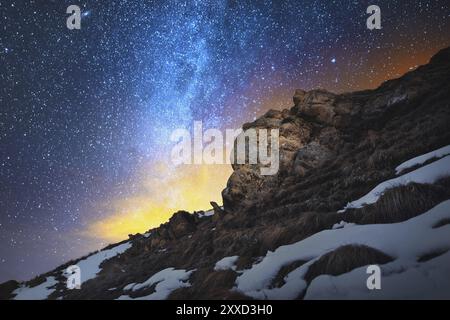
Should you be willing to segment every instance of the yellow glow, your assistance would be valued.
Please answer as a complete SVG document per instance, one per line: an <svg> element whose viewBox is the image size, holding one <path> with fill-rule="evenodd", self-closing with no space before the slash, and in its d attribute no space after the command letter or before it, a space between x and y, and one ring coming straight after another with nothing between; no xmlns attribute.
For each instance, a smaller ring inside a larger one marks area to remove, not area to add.
<svg viewBox="0 0 450 320"><path fill-rule="evenodd" d="M143 171L139 178L140 191L134 196L113 201L106 206L106 210L110 212L106 218L91 223L85 233L90 236L100 238L106 241L116 241L126 239L129 234L141 233L151 228L156 227L165 222L178 210L194 211L210 209L210 201L222 202L221 191L225 188L227 180L232 171L230 165L185 165L174 168L168 168L164 163Z"/></svg>

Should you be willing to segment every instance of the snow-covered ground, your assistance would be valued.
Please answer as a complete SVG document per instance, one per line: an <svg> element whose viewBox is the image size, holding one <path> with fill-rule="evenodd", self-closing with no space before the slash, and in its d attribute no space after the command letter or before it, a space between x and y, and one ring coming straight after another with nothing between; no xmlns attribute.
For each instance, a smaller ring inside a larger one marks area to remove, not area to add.
<svg viewBox="0 0 450 320"><path fill-rule="evenodd" d="M81 274L81 283L94 278L101 271L100 264L104 261L112 258L124 252L131 247L131 243L127 242L107 250L100 251L84 259L77 262L76 265L80 268ZM13 299L22 300L40 300L47 299L50 294L55 291L54 287L59 282L52 276L46 278L45 282L35 287L31 287L23 285L12 293L17 295ZM67 277L66 270L62 271L63 276Z"/></svg>
<svg viewBox="0 0 450 320"><path fill-rule="evenodd" d="M42 300L47 299L49 295L55 291L54 287L58 283L54 277L51 276L46 278L45 282L41 284L31 288L27 286L22 286L17 289L12 293L17 295L12 299L19 300Z"/></svg>
<svg viewBox="0 0 450 320"><path fill-rule="evenodd" d="M394 269L402 270L401 262L394 263L381 266L382 274L380 290L368 290L365 284L368 276L366 272L366 267L358 268L348 273L338 276L322 275L313 280L306 293L305 299L349 299L353 300L358 299L450 299L450 250L448 252L434 259L421 263L410 263L405 271L398 272Z"/></svg>
<svg viewBox="0 0 450 320"><path fill-rule="evenodd" d="M225 257L217 262L215 265L214 270L216 271L223 270L227 270L231 269L232 270L236 270L236 268L235 264L239 257L240 256L228 256L230 257Z"/></svg>
<svg viewBox="0 0 450 320"><path fill-rule="evenodd" d="M416 157L406 161L396 167L396 174L400 174L403 170L408 169L417 165L421 165L427 161L434 158L440 158L450 154L450 145L438 149L430 152Z"/></svg>
<svg viewBox="0 0 450 320"><path fill-rule="evenodd" d="M173 268L167 268L153 275L149 279L142 283L131 283L124 287L123 291L135 291L152 286L152 285L156 284L155 288L155 292L149 295L136 298L132 298L127 295L123 295L118 298L118 300L163 300L167 298L171 292L179 288L186 287L190 287L188 280L190 276L195 270L188 271L181 269L182 270L177 270Z"/></svg>
<svg viewBox="0 0 450 320"><path fill-rule="evenodd" d="M347 209L354 208L360 208L365 205L375 203L384 192L388 189L413 182L420 183L433 183L440 178L450 175L450 155L436 161L393 179L388 180L379 184L367 194L360 198L347 204L344 209L343 209L338 212L343 212Z"/></svg>
<svg viewBox="0 0 450 320"><path fill-rule="evenodd" d="M425 263L416 262L419 256L450 248L450 224L437 228L432 228L440 221L450 218L450 200L446 200L422 215L400 223L349 226L343 229L325 230L296 243L279 247L273 252L268 252L261 262L244 271L236 280L236 285L235 289L249 296L260 299L295 299L308 287L304 277L310 265L317 261L321 256L342 246L351 244L368 246L379 250L396 259L382 266L382 290L369 291L366 286L367 274L363 274L364 268L360 268L338 277L324 276L316 278L306 292L306 298L332 297L337 298L353 298L363 291L362 298L397 298L450 297L450 268L448 253ZM270 288L270 284L282 267L299 260L307 262L291 272L284 278L285 284L279 288ZM427 285L422 284L429 281Z"/></svg>
<svg viewBox="0 0 450 320"><path fill-rule="evenodd" d="M127 242L122 244L106 250L100 251L90 256L85 259L79 261L75 264L80 268L81 274L81 283L85 282L96 277L97 274L101 271L100 267L101 263L118 255L123 253L127 250L132 246L132 242Z"/></svg>

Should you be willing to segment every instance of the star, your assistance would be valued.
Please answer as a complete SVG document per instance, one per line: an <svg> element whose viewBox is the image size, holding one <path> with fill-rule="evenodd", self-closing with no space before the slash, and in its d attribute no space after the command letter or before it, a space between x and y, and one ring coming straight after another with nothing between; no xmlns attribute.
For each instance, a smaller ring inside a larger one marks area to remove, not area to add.
<svg viewBox="0 0 450 320"><path fill-rule="evenodd" d="M90 10L86 10L88 11L85 11L81 14L82 18L90 16L92 11Z"/></svg>

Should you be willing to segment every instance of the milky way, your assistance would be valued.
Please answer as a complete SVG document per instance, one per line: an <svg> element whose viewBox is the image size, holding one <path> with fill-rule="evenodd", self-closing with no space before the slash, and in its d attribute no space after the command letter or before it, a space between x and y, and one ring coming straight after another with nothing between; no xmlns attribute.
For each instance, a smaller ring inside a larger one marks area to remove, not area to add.
<svg viewBox="0 0 450 320"><path fill-rule="evenodd" d="M448 1L374 1L382 11L382 30L366 29L367 1L144 1L22 1L7 0L0 3L0 281L12 278L27 279L71 258L85 254L131 231L144 231L167 219L173 209L199 209L213 197L220 199L220 191L225 185L230 168L189 168L177 173L164 167L171 145L169 137L173 129L183 127L190 128L194 120L202 120L205 127L237 128L272 108L290 107L292 94L296 88L310 89L319 87L338 92L374 88L386 79L397 77L427 60L439 49L450 45L450 13ZM71 4L79 4L82 11L81 31L66 28L66 7Z"/></svg>

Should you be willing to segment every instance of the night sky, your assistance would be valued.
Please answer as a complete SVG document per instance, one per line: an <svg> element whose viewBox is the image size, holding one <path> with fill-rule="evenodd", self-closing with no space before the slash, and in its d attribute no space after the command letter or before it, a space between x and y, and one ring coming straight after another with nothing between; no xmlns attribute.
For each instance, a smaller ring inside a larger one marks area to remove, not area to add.
<svg viewBox="0 0 450 320"><path fill-rule="evenodd" d="M290 107L294 89L323 88L337 92L374 88L387 79L394 78L427 61L437 50L450 45L450 7L448 1L224 1L125 1L0 0L0 282L9 279L29 279L62 263L138 232L157 226L178 209L197 210L208 209L210 200L221 202L220 194L231 171L228 165L172 167L168 161L172 144L168 138L175 128L190 128L195 120L202 120L205 128L237 128L268 110ZM366 29L366 7L371 4L380 5L382 17L382 30ZM81 31L66 28L66 7L77 3L82 9Z"/></svg>

